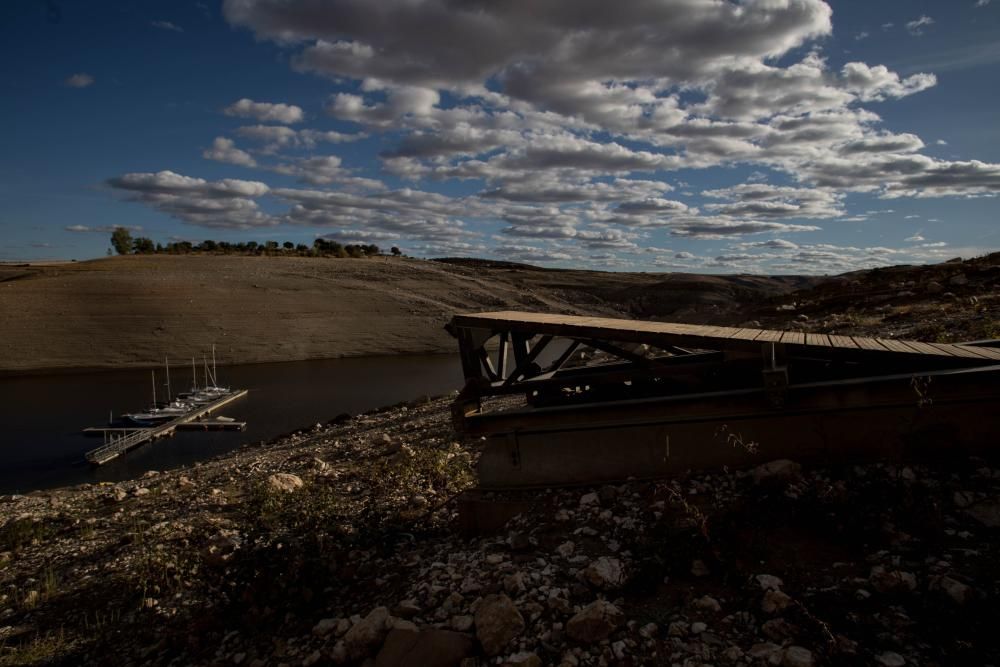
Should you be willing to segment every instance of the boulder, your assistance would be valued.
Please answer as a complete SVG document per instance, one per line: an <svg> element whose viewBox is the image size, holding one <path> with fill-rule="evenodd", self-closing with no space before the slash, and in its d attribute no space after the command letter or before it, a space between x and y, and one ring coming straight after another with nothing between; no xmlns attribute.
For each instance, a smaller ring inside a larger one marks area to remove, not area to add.
<svg viewBox="0 0 1000 667"><path fill-rule="evenodd" d="M475 653L475 642L470 635L436 628L428 628L418 631L412 628L397 628L390 631L375 661L375 667L454 667Z"/></svg>
<svg viewBox="0 0 1000 667"><path fill-rule="evenodd" d="M499 655L510 641L522 633L525 628L525 620L513 602L507 595L499 594L485 596L476 609L474 618L477 637L482 645L485 653L490 656Z"/></svg>
<svg viewBox="0 0 1000 667"><path fill-rule="evenodd" d="M503 667L542 667L543 663L541 659L534 653L528 652L520 652L508 657L503 663Z"/></svg>
<svg viewBox="0 0 1000 667"><path fill-rule="evenodd" d="M932 580L929 586L929 590L941 593L952 600L956 604L963 605L972 600L975 596L975 592L973 588L949 576L941 576Z"/></svg>
<svg viewBox="0 0 1000 667"><path fill-rule="evenodd" d="M906 664L906 660L899 654L891 651L887 651L875 657L876 662L884 667L902 667Z"/></svg>
<svg viewBox="0 0 1000 667"><path fill-rule="evenodd" d="M764 594L761 604L761 610L769 614L782 611L788 607L791 603L791 597L779 590L769 589Z"/></svg>
<svg viewBox="0 0 1000 667"><path fill-rule="evenodd" d="M313 627L312 632L316 637L325 637L336 630L339 620L335 618L325 618L327 619L322 619Z"/></svg>
<svg viewBox="0 0 1000 667"><path fill-rule="evenodd" d="M268 478L268 486L272 491L283 492L291 492L303 486L303 480L296 475L288 473L275 473Z"/></svg>
<svg viewBox="0 0 1000 667"><path fill-rule="evenodd" d="M959 286L963 286L968 284L969 280L965 275L960 273L951 277L949 280L949 285Z"/></svg>
<svg viewBox="0 0 1000 667"><path fill-rule="evenodd" d="M625 581L625 573L621 562L618 558L601 557L589 564L583 572L583 577L592 585L603 590L613 590L623 585Z"/></svg>
<svg viewBox="0 0 1000 667"><path fill-rule="evenodd" d="M595 643L608 638L624 621L624 614L612 604L603 600L598 600L588 605L570 619L566 626L566 633L574 640L583 643Z"/></svg>
<svg viewBox="0 0 1000 667"><path fill-rule="evenodd" d="M353 625L343 637L346 654L349 660L360 660L372 654L382 643L388 634L391 617L387 608L383 606L374 609L363 619Z"/></svg>
<svg viewBox="0 0 1000 667"><path fill-rule="evenodd" d="M693 601L693 606L696 608L705 611L713 612L717 613L721 611L721 605L715 598L706 595Z"/></svg>
<svg viewBox="0 0 1000 667"><path fill-rule="evenodd" d="M784 651L782 662L782 667L813 667L815 664L815 660L812 654L808 649L798 646L789 646Z"/></svg>
<svg viewBox="0 0 1000 667"><path fill-rule="evenodd" d="M886 570L883 566L879 565L873 567L870 573L869 582L875 590L881 593L914 591L917 587L917 583L915 575L909 572L897 570Z"/></svg>

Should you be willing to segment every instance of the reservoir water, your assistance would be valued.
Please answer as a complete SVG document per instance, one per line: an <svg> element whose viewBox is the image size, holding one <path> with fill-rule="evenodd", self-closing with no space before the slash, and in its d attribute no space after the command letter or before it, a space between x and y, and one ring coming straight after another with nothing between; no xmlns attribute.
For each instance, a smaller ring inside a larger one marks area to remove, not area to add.
<svg viewBox="0 0 1000 667"><path fill-rule="evenodd" d="M441 395L461 387L462 375L458 357L450 355L371 357L218 367L219 385L250 389L250 394L217 413L248 423L244 432L178 432L172 437L146 444L99 468L84 462L83 453L101 444L102 439L81 435L82 427L106 425L109 415L143 410L150 405L152 388L149 369L0 378L0 493L22 493L36 489L90 482L115 481L137 477L149 469L163 470L191 464L235 449L244 443L258 442L327 421L342 413L354 414L423 396ZM191 369L171 368L172 391L186 390L191 384ZM164 390L162 368L157 370L158 398Z"/></svg>

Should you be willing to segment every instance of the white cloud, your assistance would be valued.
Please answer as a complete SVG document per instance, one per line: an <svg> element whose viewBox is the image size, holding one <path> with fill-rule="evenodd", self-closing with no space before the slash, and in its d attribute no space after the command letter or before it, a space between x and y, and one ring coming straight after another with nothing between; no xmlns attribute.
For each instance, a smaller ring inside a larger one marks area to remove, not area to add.
<svg viewBox="0 0 1000 667"><path fill-rule="evenodd" d="M885 66L879 65L872 67L860 62L852 62L844 65L841 73L846 85L847 90L856 94L861 101L881 101L886 99L903 97L919 92L936 85L936 77L932 74L915 74L902 80L897 73L889 71Z"/></svg>
<svg viewBox="0 0 1000 667"><path fill-rule="evenodd" d="M67 86L75 88L85 88L90 86L96 81L92 75L85 73L76 73L67 78L64 82Z"/></svg>
<svg viewBox="0 0 1000 667"><path fill-rule="evenodd" d="M984 7L990 4L991 0L977 0L974 5L974 7L979 8Z"/></svg>
<svg viewBox="0 0 1000 667"><path fill-rule="evenodd" d="M730 200L722 204L708 204L706 208L719 214L734 216L744 216L758 219L805 218L819 219L836 217L843 214L841 196L830 190L818 188L800 188L775 186L762 183L749 183L728 188L704 191L702 195L709 198Z"/></svg>
<svg viewBox="0 0 1000 667"><path fill-rule="evenodd" d="M65 226L63 230L75 233L111 233L118 228L123 228L131 232L142 232L144 227L135 225L110 225L90 226L79 224Z"/></svg>
<svg viewBox="0 0 1000 667"><path fill-rule="evenodd" d="M203 151L202 156L206 159L248 167L253 167L257 166L256 160L248 153L236 147L234 142L230 139L223 137L215 137L212 147Z"/></svg>
<svg viewBox="0 0 1000 667"><path fill-rule="evenodd" d="M926 15L921 15L919 18L906 22L905 26L908 32L915 36L919 36L923 34L925 28L934 24L935 22L932 18Z"/></svg>
<svg viewBox="0 0 1000 667"><path fill-rule="evenodd" d="M299 68L360 80L371 79L393 84L434 87L477 86L491 76L520 69L529 71L531 79L548 81L649 79L659 77L692 77L707 73L736 58L761 58L781 54L811 38L831 32L831 8L819 0L747 0L739 4L685 0L668 3L637 3L618 6L610 13L607 4L596 0L561 0L539 12L518 4L496 3L462 6L443 0L416 0L385 5L364 0L347 0L338 3L288 2L281 0L227 0L222 7L229 22L252 29L259 37L306 45L297 60Z"/></svg>
<svg viewBox="0 0 1000 667"><path fill-rule="evenodd" d="M357 141L367 136L361 133L343 133L335 131L324 131L312 129L297 130L283 125L254 125L241 127L236 130L237 135L264 145L262 151L266 153L274 153L285 148L301 148L312 149L322 142L337 144Z"/></svg>
<svg viewBox="0 0 1000 667"><path fill-rule="evenodd" d="M180 32L184 32L181 27L169 21L161 20L156 20L151 22L151 26L161 29L169 31Z"/></svg>
<svg viewBox="0 0 1000 667"><path fill-rule="evenodd" d="M247 98L242 98L222 111L228 116L250 117L262 122L272 122L290 124L301 122L304 118L303 110L298 106L281 103L256 102Z"/></svg>
<svg viewBox="0 0 1000 667"><path fill-rule="evenodd" d="M169 171L154 173L131 173L108 180L108 186L129 194L129 199L141 202L188 223L215 228L246 228L276 225L278 220L261 211L254 200L268 193L271 189L262 182L231 179L212 181L189 177Z"/></svg>
<svg viewBox="0 0 1000 667"><path fill-rule="evenodd" d="M512 244L498 245L493 249L493 253L501 257L512 260L526 262L538 262L547 263L565 261L569 261L574 259L573 255L565 252L532 246Z"/></svg>
<svg viewBox="0 0 1000 667"><path fill-rule="evenodd" d="M887 128L873 105L918 94L937 84L935 75L907 67L904 76L878 63L851 62L833 69L822 55L823 40L832 33L831 6L820 0L688 0L610 5L600 0L549 0L542 9L522 3L456 3L451 0L337 0L225 0L222 11L229 22L290 51L293 69L327 76L338 85L324 108L337 121L358 124L364 134L287 127L306 118L300 107L242 99L225 109L226 114L257 119L234 131L234 140L219 136L205 157L291 176L312 189L283 188L257 195L205 196L205 182L192 192L132 194L135 198L194 224L292 224L344 231L344 238L397 238L409 248L462 249L483 246L486 232L510 254L546 252L609 266L620 256L661 241L663 234L736 243L742 236L802 234L844 221L876 220L876 214L848 210L849 192L887 198L992 195L1000 193L1000 164L930 158L920 136ZM846 267L878 254L861 248L845 260L843 252L767 237L753 246L666 260L710 263L744 254L772 253L791 267L802 253L833 252ZM679 182L691 171L735 167L750 178L698 194ZM377 167L351 165L352 151L330 156L321 144L350 142L368 136L382 149ZM393 190L376 177L378 168L412 186ZM286 210L265 214L254 200L266 194ZM909 30L924 30L932 21L921 16ZM454 197L433 191L476 193Z"/></svg>

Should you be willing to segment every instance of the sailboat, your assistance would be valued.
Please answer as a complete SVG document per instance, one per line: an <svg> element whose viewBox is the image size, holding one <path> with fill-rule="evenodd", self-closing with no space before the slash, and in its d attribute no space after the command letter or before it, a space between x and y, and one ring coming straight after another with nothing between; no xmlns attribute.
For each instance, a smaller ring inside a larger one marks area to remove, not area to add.
<svg viewBox="0 0 1000 667"><path fill-rule="evenodd" d="M169 362L165 357L165 363L167 371L167 402L161 406L156 401L156 383L155 370L151 371L152 381L152 407L145 412L123 414L122 418L129 422L137 425L148 426L168 421L186 413L191 408L190 404L176 399L172 399L169 381Z"/></svg>

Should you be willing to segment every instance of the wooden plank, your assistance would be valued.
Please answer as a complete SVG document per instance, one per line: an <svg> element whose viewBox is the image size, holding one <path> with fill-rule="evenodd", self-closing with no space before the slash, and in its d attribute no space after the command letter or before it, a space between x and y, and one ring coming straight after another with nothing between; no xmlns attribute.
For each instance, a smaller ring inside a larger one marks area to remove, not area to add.
<svg viewBox="0 0 1000 667"><path fill-rule="evenodd" d="M831 347L842 349L860 349L854 339L848 336L834 335L828 335Z"/></svg>
<svg viewBox="0 0 1000 667"><path fill-rule="evenodd" d="M802 345L806 344L806 337L803 332L795 331L785 331L782 335L780 343L785 344Z"/></svg>
<svg viewBox="0 0 1000 667"><path fill-rule="evenodd" d="M934 343L925 344L938 349L944 353L959 357L978 359L984 359L988 358L976 353L975 348L958 345Z"/></svg>
<svg viewBox="0 0 1000 667"><path fill-rule="evenodd" d="M871 351L878 351L882 352L887 351L887 348L879 343L876 339L864 337L853 337L853 339L859 348Z"/></svg>
<svg viewBox="0 0 1000 667"><path fill-rule="evenodd" d="M1000 361L1000 349L978 346L965 346L956 344L952 346L967 351L973 351L985 358Z"/></svg>
<svg viewBox="0 0 1000 667"><path fill-rule="evenodd" d="M741 329L731 336L731 338L739 340L753 340L758 336L759 336L762 330L758 329L744 328L746 329Z"/></svg>
<svg viewBox="0 0 1000 667"><path fill-rule="evenodd" d="M908 353L912 354L915 353L913 349L908 347L902 342L890 339L876 338L877 341L887 349L895 352Z"/></svg>
<svg viewBox="0 0 1000 667"><path fill-rule="evenodd" d="M804 344L815 347L831 347L827 334L806 332L804 335L805 339Z"/></svg>
<svg viewBox="0 0 1000 667"><path fill-rule="evenodd" d="M761 335L756 338L754 342L779 342L784 332L780 331L768 330L764 330Z"/></svg>
<svg viewBox="0 0 1000 667"><path fill-rule="evenodd" d="M904 340L906 341L900 341L911 348L916 352L922 354L939 355L943 352L951 356L956 356L954 352L949 348L937 348L928 344L916 341Z"/></svg>

